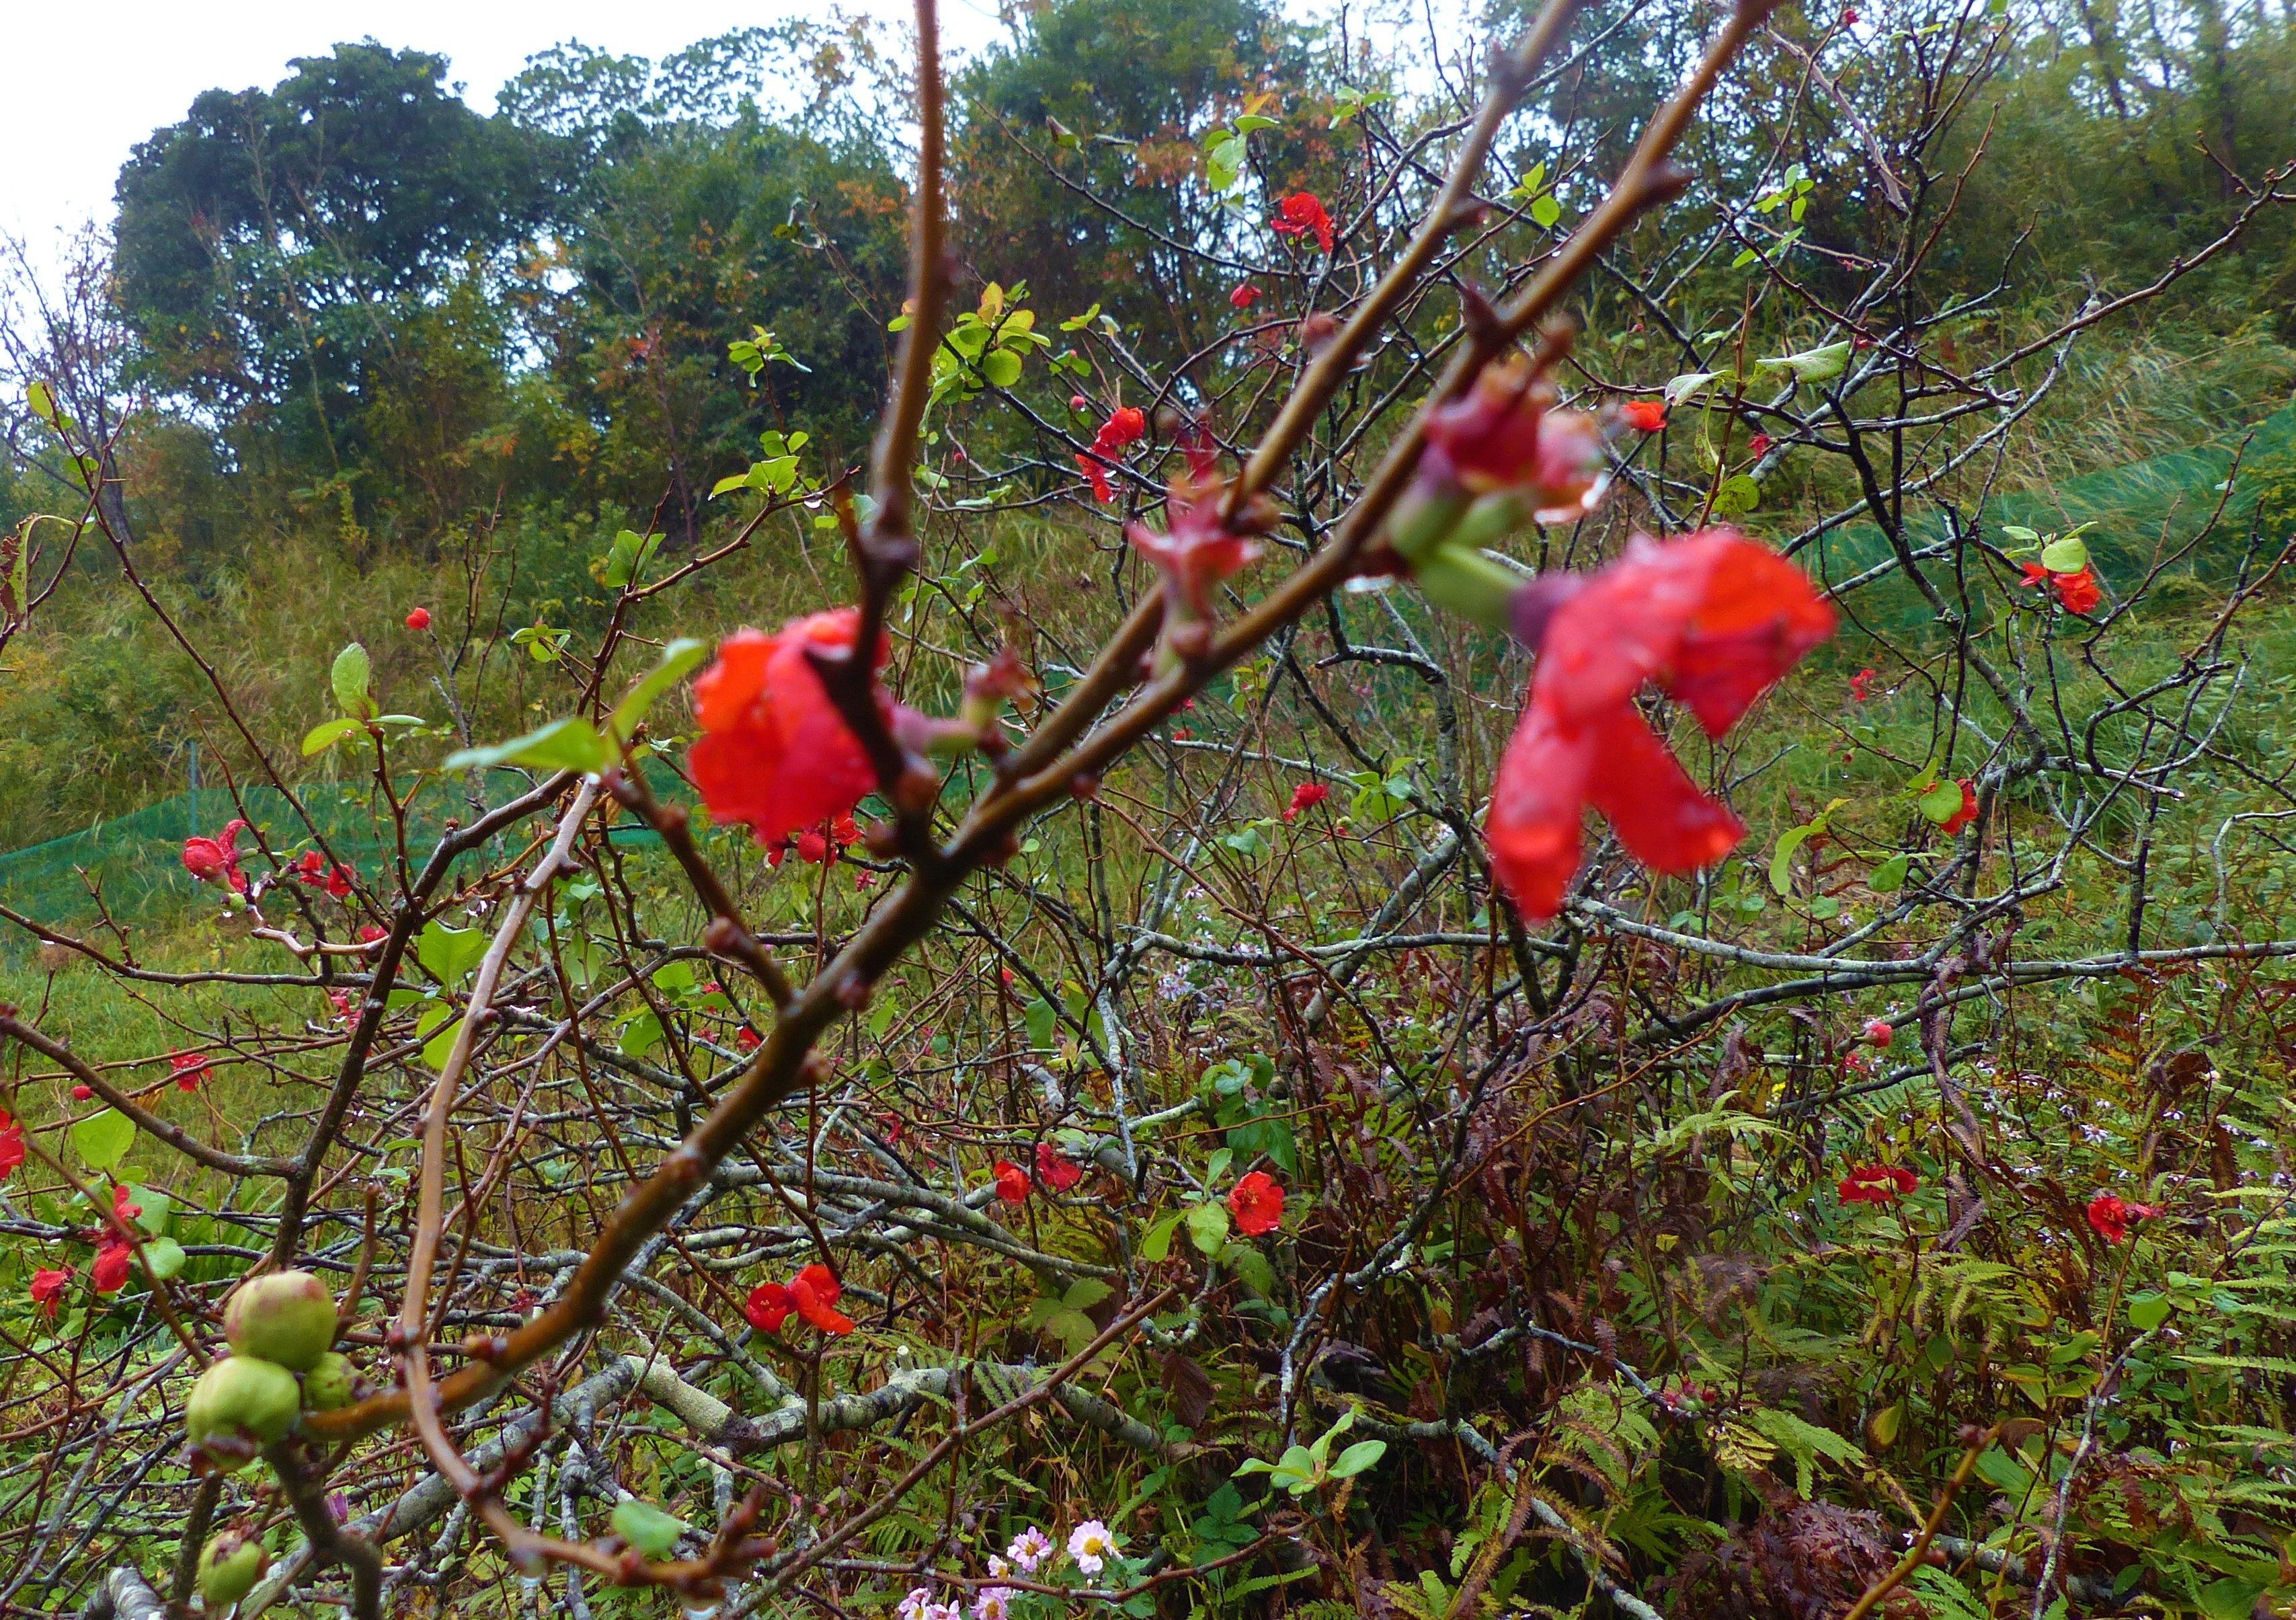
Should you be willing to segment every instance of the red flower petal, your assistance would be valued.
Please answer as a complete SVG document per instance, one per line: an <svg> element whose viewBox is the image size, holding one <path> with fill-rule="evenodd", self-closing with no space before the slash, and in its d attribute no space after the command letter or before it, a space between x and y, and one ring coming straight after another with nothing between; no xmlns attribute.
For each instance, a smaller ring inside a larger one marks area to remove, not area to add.
<svg viewBox="0 0 2296 1620"><path fill-rule="evenodd" d="M1039 1142L1034 1151L1037 1178L1042 1184L1054 1192L1065 1192L1078 1184L1084 1173L1083 1167L1070 1160L1059 1147L1051 1142Z"/></svg>
<svg viewBox="0 0 2296 1620"><path fill-rule="evenodd" d="M1609 819L1627 849L1644 866L1669 875L1693 872L1723 859L1744 835L1744 826L1726 808L1702 794L1670 751L1630 704L1621 704L1609 716L1588 726L1593 741L1587 799Z"/></svg>
<svg viewBox="0 0 2296 1620"><path fill-rule="evenodd" d="M127 1282L133 1259L133 1249L124 1241L115 1238L107 1240L100 1248L91 1271L91 1284L98 1294L110 1294L119 1291Z"/></svg>
<svg viewBox="0 0 2296 1620"><path fill-rule="evenodd" d="M1030 1194L1031 1187L1029 1176L1019 1165L1000 1158L993 1167L996 1196L1004 1203L1018 1205L1025 1203Z"/></svg>
<svg viewBox="0 0 2296 1620"><path fill-rule="evenodd" d="M695 682L695 711L703 734L688 754L691 772L714 818L750 824L759 843L772 844L849 810L876 785L875 773L861 746L835 709L806 656L807 648L848 651L857 630L857 611L848 607L789 621L777 636L744 629L721 645L717 660ZM893 705L881 692L880 698L890 718ZM888 649L880 645L875 658L882 663Z"/></svg>
<svg viewBox="0 0 2296 1620"><path fill-rule="evenodd" d="M783 1284L768 1282L760 1285L750 1292L745 1303L744 1313L748 1320L761 1332L779 1332L788 1316L795 1307L791 1291Z"/></svg>
<svg viewBox="0 0 2296 1620"><path fill-rule="evenodd" d="M1580 861L1583 810L1592 763L1589 739L1584 732L1565 729L1546 708L1535 703L1526 707L1500 765L1485 831L1495 871L1524 915L1538 921L1559 913L1567 887Z"/></svg>
<svg viewBox="0 0 2296 1620"><path fill-rule="evenodd" d="M34 1274L29 1286L30 1297L46 1317L53 1318L57 1313L62 1294L73 1274L70 1269L41 1269Z"/></svg>
<svg viewBox="0 0 2296 1620"><path fill-rule="evenodd" d="M840 1336L853 1332L856 1323L832 1308L841 1295L841 1284L827 1267L817 1262L803 1268L793 1279L790 1288L799 1315L823 1333Z"/></svg>
<svg viewBox="0 0 2296 1620"><path fill-rule="evenodd" d="M1635 399L1626 402L1622 408L1624 418L1631 427L1643 433L1657 433L1668 424L1667 407L1662 400Z"/></svg>
<svg viewBox="0 0 2296 1620"><path fill-rule="evenodd" d="M23 1131L20 1122L4 1110L0 1110L0 1181L4 1181L25 1160L27 1150Z"/></svg>
<svg viewBox="0 0 2296 1620"><path fill-rule="evenodd" d="M1283 1188L1264 1172L1253 1172L1240 1179L1226 1201L1238 1229L1247 1236L1261 1236L1280 1225L1285 1196Z"/></svg>

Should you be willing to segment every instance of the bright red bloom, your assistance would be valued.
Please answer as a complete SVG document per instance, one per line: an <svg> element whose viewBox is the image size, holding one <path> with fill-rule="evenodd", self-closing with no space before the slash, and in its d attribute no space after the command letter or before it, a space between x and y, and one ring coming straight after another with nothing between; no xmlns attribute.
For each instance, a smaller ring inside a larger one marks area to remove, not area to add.
<svg viewBox="0 0 2296 1620"><path fill-rule="evenodd" d="M1246 310L1261 296L1260 289L1249 282L1240 284L1232 291L1229 296L1230 305L1240 311Z"/></svg>
<svg viewBox="0 0 2296 1620"><path fill-rule="evenodd" d="M1313 233L1322 251L1330 253L1335 239L1333 224L1323 202L1313 193L1299 192L1283 197L1270 227L1279 235L1304 236Z"/></svg>
<svg viewBox="0 0 2296 1620"><path fill-rule="evenodd" d="M689 750L690 772L712 815L720 820L748 823L760 844L777 845L801 829L848 812L877 785L875 772L860 744L836 710L807 656L808 648L849 654L858 628L858 611L849 606L790 621L775 636L745 628L721 643L717 660L695 679L694 708L703 735ZM896 706L879 687L878 705L891 724ZM873 664L882 667L889 650L882 642L873 653Z"/></svg>
<svg viewBox="0 0 2296 1620"><path fill-rule="evenodd" d="M105 1239L99 1248L91 1271L91 1283L95 1292L102 1294L116 1293L124 1287L129 1275L134 1256L133 1246L115 1234Z"/></svg>
<svg viewBox="0 0 2296 1620"><path fill-rule="evenodd" d="M1029 1179L1025 1170L1007 1160L1000 1158L996 1163L994 1169L996 1194L1002 1202L1016 1205L1025 1203L1031 1190Z"/></svg>
<svg viewBox="0 0 2296 1620"><path fill-rule="evenodd" d="M786 1319L796 1306L790 1287L781 1283L768 1282L758 1286L748 1296L744 1309L745 1317L758 1330L772 1333L779 1332Z"/></svg>
<svg viewBox="0 0 2296 1620"><path fill-rule="evenodd" d="M387 939L389 931L380 925L372 924L360 926L357 934L357 942L363 945Z"/></svg>
<svg viewBox="0 0 2296 1620"><path fill-rule="evenodd" d="M1942 824L1940 830L1947 836L1956 835L1979 818L1980 807L1973 784L1967 779L1959 779L1956 784L1962 791L1962 802L1959 809Z"/></svg>
<svg viewBox="0 0 2296 1620"><path fill-rule="evenodd" d="M1292 823L1306 810L1324 802L1330 798L1330 787L1321 782L1308 782L1296 785L1289 804L1283 813L1283 820Z"/></svg>
<svg viewBox="0 0 2296 1620"><path fill-rule="evenodd" d="M794 845L795 851L802 860L811 864L823 864L829 859L829 846L824 834L818 829L808 829L798 835Z"/></svg>
<svg viewBox="0 0 2296 1620"><path fill-rule="evenodd" d="M428 629L431 622L431 617L427 608L417 606L407 614L405 621L406 628L418 632Z"/></svg>
<svg viewBox="0 0 2296 1620"><path fill-rule="evenodd" d="M1603 436L1594 418L1585 413L1556 409L1554 388L1536 373L1529 358L1520 354L1485 367L1468 394L1442 404L1428 416L1419 477L1423 483L1482 495L1509 489L1525 498L1540 522L1566 522L1593 508L1608 482Z"/></svg>
<svg viewBox="0 0 2296 1620"><path fill-rule="evenodd" d="M71 1089L71 1096L75 1101L87 1101L95 1095L91 1088L83 1083L76 1083Z"/></svg>
<svg viewBox="0 0 2296 1620"><path fill-rule="evenodd" d="M1765 433L1756 433L1749 442L1748 448L1751 455L1758 459L1767 453L1773 446L1774 441L1770 436Z"/></svg>
<svg viewBox="0 0 2296 1620"><path fill-rule="evenodd" d="M179 1090L185 1092L194 1092L201 1084L212 1080L212 1072L205 1055L197 1051L176 1054L170 1059L172 1075Z"/></svg>
<svg viewBox="0 0 2296 1620"><path fill-rule="evenodd" d="M1622 408L1622 413L1629 426L1644 433L1656 433L1667 426L1668 417L1667 407L1662 400L1635 399L1627 402Z"/></svg>
<svg viewBox="0 0 2296 1620"><path fill-rule="evenodd" d="M1580 859L1580 818L1589 803L1606 816L1632 855L1656 871L1681 874L1710 864L1736 846L1744 827L1726 808L1704 797L1633 704L1634 694L1648 680L1688 707L1710 736L1720 736L1808 650L1832 635L1835 614L1796 567L1732 530L1714 528L1668 544L1636 536L1625 555L1554 604L1546 618L1529 703L1500 766L1487 827L1495 868L1520 907L1536 919L1554 916Z"/></svg>
<svg viewBox="0 0 2296 1620"><path fill-rule="evenodd" d="M1918 1178L1908 1170L1875 1164L1853 1168L1837 1185L1838 1197L1845 1204L1888 1205L1918 1187Z"/></svg>
<svg viewBox="0 0 2296 1620"><path fill-rule="evenodd" d="M1079 394L1072 396L1070 403L1072 409L1079 413L1086 409L1088 403L1086 396Z"/></svg>
<svg viewBox="0 0 2296 1620"><path fill-rule="evenodd" d="M1070 1160L1062 1151L1051 1141L1037 1143L1035 1151L1035 1162L1037 1180L1053 1192L1065 1192L1078 1184L1084 1173L1083 1167Z"/></svg>
<svg viewBox="0 0 2296 1620"><path fill-rule="evenodd" d="M1275 1229L1281 1222L1285 1196L1283 1188L1265 1172L1253 1172L1240 1179L1226 1201L1238 1229L1247 1236L1257 1237Z"/></svg>
<svg viewBox="0 0 2296 1620"><path fill-rule="evenodd" d="M2101 1193L2092 1199L2087 1207L2086 1214L2088 1223L2108 1245L2117 1246L2127 1240L2131 1221L2136 1220L2157 1217L2161 1212L2156 1207L2127 1202L2115 1194Z"/></svg>
<svg viewBox="0 0 2296 1620"><path fill-rule="evenodd" d="M4 1181L25 1160L27 1150L22 1127L20 1122L4 1110L0 1110L0 1181Z"/></svg>
<svg viewBox="0 0 2296 1620"><path fill-rule="evenodd" d="M142 1206L133 1202L127 1185L114 1183L113 1215L121 1222L132 1221L143 1213Z"/></svg>
<svg viewBox="0 0 2296 1620"><path fill-rule="evenodd" d="M181 857L184 867L197 881L221 883L236 892L245 892L249 883L240 869L236 842L238 834L249 825L242 819L234 819L226 824L218 837L192 836L184 842Z"/></svg>
<svg viewBox="0 0 2296 1620"><path fill-rule="evenodd" d="M2091 566L2085 564L2077 573L2053 572L2036 562L2021 564L2023 587L2037 587L2046 584L2054 589L2064 610L2074 614L2086 615L2102 602L2103 591Z"/></svg>
<svg viewBox="0 0 2296 1620"><path fill-rule="evenodd" d="M792 1280L791 1293L798 1313L808 1322L824 1333L839 1336L851 1333L857 1324L833 1308L841 1295L841 1284L827 1266L816 1262L802 1268Z"/></svg>
<svg viewBox="0 0 2296 1620"><path fill-rule="evenodd" d="M1886 1049L1891 1045L1894 1038L1894 1027L1886 1020L1876 1018L1866 1022L1864 1027L1864 1036L1868 1044L1877 1049Z"/></svg>
<svg viewBox="0 0 2296 1620"><path fill-rule="evenodd" d="M738 1047L745 1051L757 1049L761 1044L761 1038L758 1032L747 1024L743 1024L736 1030L734 1039Z"/></svg>
<svg viewBox="0 0 2296 1620"><path fill-rule="evenodd" d="M29 1286L30 1297L45 1316L53 1319L57 1314L62 1294L73 1274L70 1269L42 1269L35 1272Z"/></svg>
<svg viewBox="0 0 2296 1620"><path fill-rule="evenodd" d="M1144 412L1137 407L1121 407L1113 411L1099 428L1088 451L1074 457L1079 469L1091 482L1097 500L1104 504L1113 500L1113 492L1104 471L1126 448L1144 437L1147 427Z"/></svg>
<svg viewBox="0 0 2296 1620"><path fill-rule="evenodd" d="M1171 484L1166 514L1169 532L1159 533L1136 520L1125 527L1128 540L1156 566L1164 578L1168 624L1210 618L1211 588L1258 558L1261 548L1248 535L1228 528L1220 519L1227 489L1214 470L1212 452L1200 444L1189 447L1190 473ZM1255 498L1238 522L1247 530L1264 526L1274 515L1265 498Z"/></svg>
<svg viewBox="0 0 2296 1620"><path fill-rule="evenodd" d="M1870 667L1860 669L1849 680L1849 691L1854 702L1863 703L1870 700L1872 682L1877 678L1877 671Z"/></svg>

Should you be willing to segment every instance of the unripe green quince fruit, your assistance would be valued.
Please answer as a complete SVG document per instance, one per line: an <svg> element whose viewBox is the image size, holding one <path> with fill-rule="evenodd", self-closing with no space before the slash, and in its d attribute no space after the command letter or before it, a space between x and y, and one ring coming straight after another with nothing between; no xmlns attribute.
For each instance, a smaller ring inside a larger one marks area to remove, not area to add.
<svg viewBox="0 0 2296 1620"><path fill-rule="evenodd" d="M268 1361L243 1355L230 1357L209 1367L195 1385L185 1409L187 1438L227 1470L244 1465L260 1447L283 1439L296 1421L300 1404L300 1390L288 1369Z"/></svg>
<svg viewBox="0 0 2296 1620"><path fill-rule="evenodd" d="M234 1531L226 1531L210 1538L201 1550L197 1568L197 1591L211 1610L237 1602L248 1593L266 1571L268 1557L260 1542Z"/></svg>
<svg viewBox="0 0 2296 1620"><path fill-rule="evenodd" d="M339 1353L330 1352L302 1377L303 1403L307 1410L326 1411L348 1406L357 1399L360 1375L349 1358Z"/></svg>
<svg viewBox="0 0 2296 1620"><path fill-rule="evenodd" d="M245 1283L232 1297L225 1310L224 1327L226 1337L236 1354L257 1357L299 1372L314 1367L331 1348L338 1328L334 1301L325 1285L310 1273L295 1271L266 1274Z"/></svg>

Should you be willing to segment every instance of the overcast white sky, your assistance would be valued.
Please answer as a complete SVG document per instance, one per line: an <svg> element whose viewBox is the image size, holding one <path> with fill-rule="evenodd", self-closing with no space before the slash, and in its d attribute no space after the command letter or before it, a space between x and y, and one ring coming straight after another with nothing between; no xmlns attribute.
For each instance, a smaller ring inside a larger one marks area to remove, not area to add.
<svg viewBox="0 0 2296 1620"><path fill-rule="evenodd" d="M657 57L737 27L825 12L828 6L793 0L549 0L543 4L472 0L111 0L102 5L0 0L0 50L9 128L0 164L0 228L26 237L45 259L58 232L110 214L113 178L133 146L157 127L181 119L195 95L208 88L268 87L284 76L287 61L370 36L389 45L444 53L473 105L490 111L493 94L532 53L569 38L616 53ZM949 51L978 46L1000 34L995 0L941 0L944 37ZM911 14L906 0L847 0L847 9L890 18Z"/></svg>

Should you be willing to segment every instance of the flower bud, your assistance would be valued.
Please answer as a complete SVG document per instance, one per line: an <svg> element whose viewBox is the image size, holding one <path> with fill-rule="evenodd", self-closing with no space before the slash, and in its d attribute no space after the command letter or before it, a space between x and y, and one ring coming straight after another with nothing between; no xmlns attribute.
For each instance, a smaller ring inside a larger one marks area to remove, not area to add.
<svg viewBox="0 0 2296 1620"><path fill-rule="evenodd" d="M244 1284L227 1303L223 1320L226 1336L237 1354L257 1357L298 1371L312 1369L332 1346L338 1325L332 1295L318 1279L308 1272L294 1271L261 1275Z"/></svg>
<svg viewBox="0 0 2296 1620"><path fill-rule="evenodd" d="M358 1398L363 1381L354 1363L340 1353L328 1352L302 1377L304 1407L309 1410L328 1411L348 1406Z"/></svg>
<svg viewBox="0 0 2296 1620"><path fill-rule="evenodd" d="M227 1471L243 1465L261 1447L283 1440L294 1425L300 1405L300 1392L291 1373L271 1361L236 1354L209 1367L194 1386L185 1408L186 1437Z"/></svg>
<svg viewBox="0 0 2296 1620"><path fill-rule="evenodd" d="M197 1567L197 1591L209 1610L218 1610L243 1599L267 1570L268 1557L260 1541L236 1530L226 1530L209 1539L200 1553Z"/></svg>

